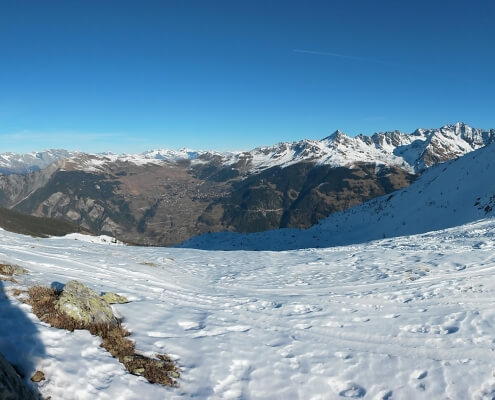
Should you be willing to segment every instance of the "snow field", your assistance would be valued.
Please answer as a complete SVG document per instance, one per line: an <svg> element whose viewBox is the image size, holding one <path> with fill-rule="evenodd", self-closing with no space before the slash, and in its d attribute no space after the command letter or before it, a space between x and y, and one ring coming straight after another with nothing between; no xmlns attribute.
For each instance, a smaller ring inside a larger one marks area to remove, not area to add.
<svg viewBox="0 0 495 400"><path fill-rule="evenodd" d="M179 388L171 389L149 384L142 378L128 374L121 365L99 346L99 339L82 330L70 333L47 326L30 313L29 307L12 298L0 301L0 350L28 376L36 369L42 369L48 379L41 384L42 393L55 399L319 399L361 398L368 399L492 399L495 395L495 310L493 306L495 298L495 220L484 220L461 227L422 235L383 240L355 246L275 252L222 251L114 246L65 238L37 239L0 231L0 260L21 265L32 272L19 279L21 285L64 283L72 279L79 279L98 291L113 291L127 296L133 302L113 307L130 331L138 349L148 355L162 351L174 358L182 369ZM4 282L4 292L19 286Z"/></svg>

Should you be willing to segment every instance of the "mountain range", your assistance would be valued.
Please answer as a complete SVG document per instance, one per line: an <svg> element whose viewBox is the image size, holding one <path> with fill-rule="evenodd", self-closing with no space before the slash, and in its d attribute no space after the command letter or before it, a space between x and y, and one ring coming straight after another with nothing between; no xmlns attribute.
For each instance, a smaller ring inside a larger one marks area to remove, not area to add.
<svg viewBox="0 0 495 400"><path fill-rule="evenodd" d="M258 148L245 152L225 152L181 150L153 150L138 154L94 154L56 150L26 154L5 153L0 155L0 205L30 215L63 219L99 234L108 234L130 243L149 245L174 245L208 232L231 231L245 233L285 228L309 228L330 215L406 187L422 176L416 185L423 185L425 179L440 167L431 168L438 164L453 160L486 146L495 141L495 130L475 129L461 122L436 129L418 129L410 134L395 131L350 137L339 131L321 140L305 140ZM325 224L341 225L327 220Z"/></svg>
<svg viewBox="0 0 495 400"><path fill-rule="evenodd" d="M281 250L349 245L380 239L419 234L451 228L486 218L495 217L495 181L493 175L495 164L495 142L465 156L428 169L411 185L388 195L378 197L358 206L330 215L308 230L284 229L249 234L227 233L208 234L193 238L181 246L183 247L216 250Z"/></svg>

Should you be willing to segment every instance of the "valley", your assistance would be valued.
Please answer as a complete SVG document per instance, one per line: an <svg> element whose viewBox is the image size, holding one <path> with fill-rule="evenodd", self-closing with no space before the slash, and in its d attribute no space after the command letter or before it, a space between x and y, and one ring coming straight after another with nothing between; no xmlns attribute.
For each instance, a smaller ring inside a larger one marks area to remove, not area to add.
<svg viewBox="0 0 495 400"><path fill-rule="evenodd" d="M56 150L36 154L16 155L11 153L0 155L0 205L33 216L64 219L96 234L110 235L132 244L168 246L178 244L205 233L226 231L244 233L259 232L282 228L310 228L330 215L409 186L430 167L459 157L491 143L495 135L495 130L481 130L460 123L436 129L418 129L410 135L396 131L352 138L339 131L319 141L309 140L257 148L249 152L223 152L180 150L156 150L134 155L94 154Z"/></svg>

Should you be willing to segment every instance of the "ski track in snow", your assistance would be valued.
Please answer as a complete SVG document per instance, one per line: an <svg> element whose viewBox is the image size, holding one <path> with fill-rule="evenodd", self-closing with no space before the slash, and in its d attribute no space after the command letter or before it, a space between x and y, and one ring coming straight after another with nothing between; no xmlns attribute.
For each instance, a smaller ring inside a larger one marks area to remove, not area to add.
<svg viewBox="0 0 495 400"><path fill-rule="evenodd" d="M41 322L24 306L12 297L0 301L0 350L29 377L35 369L42 369L48 379L40 385L42 393L55 399L330 399L349 398L384 399L493 399L495 395L495 280L495 253L494 248L495 220L491 219L436 233L382 240L355 246L275 252L223 251L132 247L84 242L67 238L36 239L1 231L0 236L0 261L19 264L32 272L20 278L20 285L63 283L77 278L99 292L113 291L127 296L133 302L113 307L135 339L137 349L145 354L166 353L176 360L182 371L179 388L173 389L149 384L142 378L128 374L121 365L99 346L100 340L84 331L68 332L52 328ZM5 292L17 285L3 282ZM19 327L20 314L26 318Z"/></svg>

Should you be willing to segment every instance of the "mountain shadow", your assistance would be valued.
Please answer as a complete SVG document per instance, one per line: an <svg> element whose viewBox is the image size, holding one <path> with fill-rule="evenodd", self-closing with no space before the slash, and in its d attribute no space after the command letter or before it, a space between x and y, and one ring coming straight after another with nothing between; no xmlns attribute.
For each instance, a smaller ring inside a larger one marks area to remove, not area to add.
<svg viewBox="0 0 495 400"><path fill-rule="evenodd" d="M39 331L35 325L21 309L17 306L6 296L3 283L0 280L0 352L14 367L21 376L29 388L35 393L35 398L38 393L36 387L29 382L29 378L36 372L36 367L37 361L46 355L45 348L41 340Z"/></svg>

